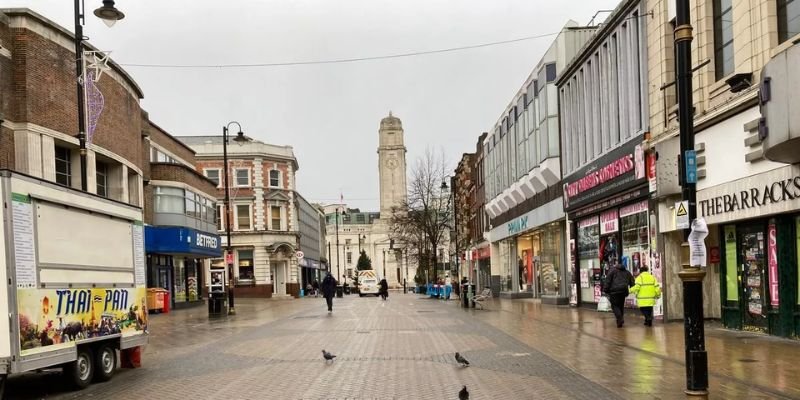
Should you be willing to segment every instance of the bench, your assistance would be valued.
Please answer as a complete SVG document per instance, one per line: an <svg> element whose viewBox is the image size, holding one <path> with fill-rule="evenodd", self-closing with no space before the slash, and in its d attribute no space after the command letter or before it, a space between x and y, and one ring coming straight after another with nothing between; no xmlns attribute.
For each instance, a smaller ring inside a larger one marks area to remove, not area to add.
<svg viewBox="0 0 800 400"><path fill-rule="evenodd" d="M473 299L476 305L480 307L480 309L484 309L483 303L487 300L491 299L492 297L492 292L490 288L484 288L480 294L474 296Z"/></svg>

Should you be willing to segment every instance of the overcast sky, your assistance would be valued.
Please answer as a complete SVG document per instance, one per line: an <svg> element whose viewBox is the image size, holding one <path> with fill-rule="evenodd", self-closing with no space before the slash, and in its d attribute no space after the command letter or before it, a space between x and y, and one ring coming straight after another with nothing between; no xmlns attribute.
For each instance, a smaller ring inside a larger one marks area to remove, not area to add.
<svg viewBox="0 0 800 400"><path fill-rule="evenodd" d="M463 152L473 152L478 134L490 129L551 42L553 36L509 44L450 53L354 63L260 68L228 68L196 69L125 67L145 93L142 105L153 121L174 135L220 134L222 126L233 119L240 122L247 135L269 143L292 146L300 166L296 187L309 201L336 202L341 191L349 205L371 210L378 210L377 132L380 119L391 111L403 121L409 165L429 146L442 149L454 167ZM117 6L127 17L109 29L90 12L101 5L102 0L85 0L88 13L85 33L98 49L113 51L112 58L120 64L215 64L268 63L364 57L465 46L558 32L569 18L585 25L598 10L615 8L618 0L271 0L210 1L206 0L117 0ZM1 0L2 7L29 7L73 31L73 3L61 0Z"/></svg>

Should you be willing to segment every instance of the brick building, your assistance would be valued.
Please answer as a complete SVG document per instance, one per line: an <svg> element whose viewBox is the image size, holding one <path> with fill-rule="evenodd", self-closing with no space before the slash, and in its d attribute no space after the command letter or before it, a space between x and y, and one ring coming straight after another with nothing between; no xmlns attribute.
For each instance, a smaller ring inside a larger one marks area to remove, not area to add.
<svg viewBox="0 0 800 400"><path fill-rule="evenodd" d="M152 122L140 106L142 91L128 73L110 59L108 70L94 83L103 97L102 107L91 141L87 143L87 191L101 197L143 208L148 269L147 287L163 287L170 291L175 305L202 301L204 258L221 255L216 228L215 186L194 169L194 152ZM0 13L0 133L0 166L74 188L81 188L80 151L77 137L78 123L73 34L44 17L28 9L2 9ZM86 50L93 50L90 44L85 43Z"/></svg>
<svg viewBox="0 0 800 400"><path fill-rule="evenodd" d="M2 9L0 13L0 114L3 120L0 135L0 166L75 188L81 188L81 176L77 133L78 129L73 34L44 17L28 9ZM131 77L114 62L109 61L110 70L104 72L96 84L104 98L104 106L96 125L92 142L87 144L87 190L100 196L138 206L143 206L142 184L146 160L142 157L145 151L141 135L146 119L140 106L142 91Z"/></svg>
<svg viewBox="0 0 800 400"><path fill-rule="evenodd" d="M299 224L295 196L295 174L299 166L291 147L273 145L250 139L242 144L231 141L228 146L230 190L230 216L224 213L223 136L186 136L178 138L196 152L196 170L217 184L217 228L222 237L223 247L227 245L225 234L226 218L231 218L231 244L234 256L235 293L237 297L299 296L301 273L295 253L299 248ZM212 262L224 267L224 260L218 259Z"/></svg>

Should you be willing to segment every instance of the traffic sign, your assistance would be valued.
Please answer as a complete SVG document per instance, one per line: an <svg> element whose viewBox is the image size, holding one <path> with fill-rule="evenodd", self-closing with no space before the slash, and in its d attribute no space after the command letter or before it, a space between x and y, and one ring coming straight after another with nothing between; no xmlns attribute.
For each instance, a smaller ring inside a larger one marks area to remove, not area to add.
<svg viewBox="0 0 800 400"><path fill-rule="evenodd" d="M297 251L296 254L295 254L298 259L303 259L304 257L304 253L301 251Z"/></svg>
<svg viewBox="0 0 800 400"><path fill-rule="evenodd" d="M697 182L697 167L696 150L686 150L684 160L685 158L685 168L686 174L685 179L687 183L696 184Z"/></svg>
<svg viewBox="0 0 800 400"><path fill-rule="evenodd" d="M688 201L675 202L676 229L689 229L690 225L689 223L688 206Z"/></svg>

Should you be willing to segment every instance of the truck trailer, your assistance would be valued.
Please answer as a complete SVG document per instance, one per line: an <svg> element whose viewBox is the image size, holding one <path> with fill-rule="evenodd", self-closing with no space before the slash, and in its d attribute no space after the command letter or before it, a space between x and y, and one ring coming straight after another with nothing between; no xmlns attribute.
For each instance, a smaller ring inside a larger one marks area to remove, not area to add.
<svg viewBox="0 0 800 400"><path fill-rule="evenodd" d="M0 170L0 197L2 222L0 229L0 314L0 399L8 376L28 371L59 367L74 386L81 389L96 381L104 381L111 378L116 368L120 352L140 354L141 347L147 344L146 278L142 213L140 208L7 170Z"/></svg>

